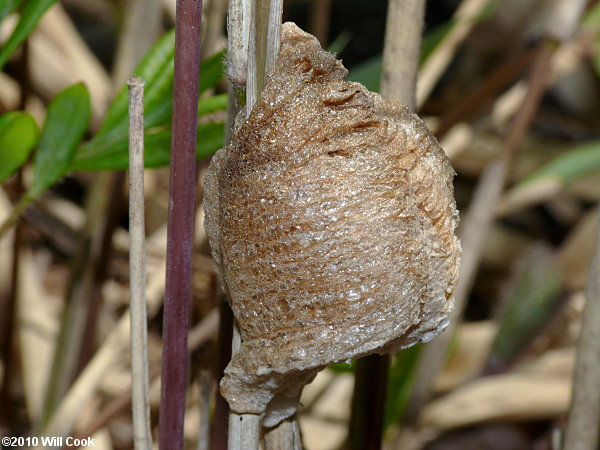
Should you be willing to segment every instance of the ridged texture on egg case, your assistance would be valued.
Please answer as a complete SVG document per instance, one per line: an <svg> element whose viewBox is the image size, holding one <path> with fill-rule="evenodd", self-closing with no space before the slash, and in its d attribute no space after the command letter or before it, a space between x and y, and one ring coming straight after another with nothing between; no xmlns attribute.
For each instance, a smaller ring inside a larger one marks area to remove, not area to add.
<svg viewBox="0 0 600 450"><path fill-rule="evenodd" d="M301 388L324 366L373 353L383 353L432 338L444 328L453 305L452 292L457 278L460 247L455 232L457 217L452 185L453 169L438 143L422 121L405 106L388 101L359 84L342 80L348 72L334 55L322 50L317 40L289 22L283 26L280 58L248 120L238 117L232 143L214 156L205 180L206 227L218 271L244 340L240 351L229 363L220 389L234 411L261 414L276 395L266 420L271 424L292 413Z"/></svg>

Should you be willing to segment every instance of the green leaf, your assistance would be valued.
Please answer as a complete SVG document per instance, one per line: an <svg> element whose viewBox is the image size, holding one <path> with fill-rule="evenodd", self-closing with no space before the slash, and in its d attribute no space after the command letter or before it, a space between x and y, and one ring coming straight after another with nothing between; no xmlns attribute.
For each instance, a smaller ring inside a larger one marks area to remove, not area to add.
<svg viewBox="0 0 600 450"><path fill-rule="evenodd" d="M349 42L350 42L352 35L349 31L345 30L341 32L327 48L327 51L338 54L342 52Z"/></svg>
<svg viewBox="0 0 600 450"><path fill-rule="evenodd" d="M60 179L66 173L77 148L87 129L90 117L90 98L87 89L81 82L65 89L54 98L48 107L46 120L41 134L37 151L34 160L34 180L29 195L36 196Z"/></svg>
<svg viewBox="0 0 600 450"><path fill-rule="evenodd" d="M204 97L199 100L198 109L198 115L201 116L215 112L225 110L227 109L228 101L228 94L218 94L208 97Z"/></svg>
<svg viewBox="0 0 600 450"><path fill-rule="evenodd" d="M435 27L429 31L427 33L424 37L422 42L421 49L420 64L423 64L432 53L437 46L442 42L454 25L456 23L451 20Z"/></svg>
<svg viewBox="0 0 600 450"><path fill-rule="evenodd" d="M417 345L401 350L396 356L390 367L388 374L388 381L384 420L384 430L393 424L401 421L405 411L410 395L416 373L417 365L423 344L417 344Z"/></svg>
<svg viewBox="0 0 600 450"><path fill-rule="evenodd" d="M38 138L38 128L36 122L29 114L21 112L11 112L0 117L0 183L11 175L26 162L28 157Z"/></svg>
<svg viewBox="0 0 600 450"><path fill-rule="evenodd" d="M349 72L348 79L362 84L370 90L375 92L379 92L382 69L382 55L378 55L353 67ZM451 20L433 29L427 33L423 39L421 49L421 64L430 56L433 51L443 40L451 29L454 24Z"/></svg>
<svg viewBox="0 0 600 450"><path fill-rule="evenodd" d="M197 146L197 159L202 159L210 157L218 150L223 147L225 130L225 125L221 122L203 123L198 125Z"/></svg>
<svg viewBox="0 0 600 450"><path fill-rule="evenodd" d="M520 186L527 184L539 182L550 179L556 179L566 184L584 176L600 170L600 141L594 141L589 143L582 145L555 158L545 165L527 177L517 185Z"/></svg>
<svg viewBox="0 0 600 450"><path fill-rule="evenodd" d="M337 373L355 373L356 367L356 360L351 360L348 364L348 362L336 363L337 364L332 364L327 368L330 370Z"/></svg>
<svg viewBox="0 0 600 450"><path fill-rule="evenodd" d="M153 47L139 64L134 73L145 81L144 105L145 109L145 130L151 130L157 128L165 129L171 123L174 56L174 30L164 35ZM127 149L128 123L127 111L128 107L128 95L126 85L119 92L112 104L97 134L81 148L77 158L76 166L91 163L90 170L102 170L123 166L123 149ZM200 68L200 93L215 86L222 77L224 70L223 63L224 53L220 52L203 61ZM199 114L205 114L226 108L227 104L223 97L214 98L211 97L199 100ZM158 130L147 131L147 138L152 142ZM116 159L113 165L109 161L111 155ZM153 159L153 154L147 152L149 160Z"/></svg>
<svg viewBox="0 0 600 450"><path fill-rule="evenodd" d="M223 50L203 60L200 66L199 85L199 93L201 94L209 89L215 87L222 78L225 72L225 50Z"/></svg>
<svg viewBox="0 0 600 450"><path fill-rule="evenodd" d="M24 0L1 0L0 3L0 21L1 21L7 16L12 13L20 6L23 1Z"/></svg>
<svg viewBox="0 0 600 450"><path fill-rule="evenodd" d="M507 290L504 308L498 331L491 348L486 371L491 372L501 371L525 350L536 335L548 322L555 313L560 302L561 284L561 276L555 264L551 250L544 247L535 247L532 251L522 257L514 275L511 284Z"/></svg>
<svg viewBox="0 0 600 450"><path fill-rule="evenodd" d="M127 138L101 146L86 154L78 153L68 170L126 170L128 166L128 143ZM168 165L170 159L171 129L156 128L146 131L144 144L145 162L145 168L162 167ZM198 124L197 147L197 159L203 159L211 156L223 146L224 136L224 123L219 123L210 122Z"/></svg>
<svg viewBox="0 0 600 450"><path fill-rule="evenodd" d="M600 75L600 2L591 7L585 17L583 23L584 31L595 37L591 50L592 62L597 74Z"/></svg>
<svg viewBox="0 0 600 450"><path fill-rule="evenodd" d="M21 14L19 21L10 36L4 44L0 52L0 68L5 64L12 54L34 29L40 19L50 6L54 4L57 0L28 0Z"/></svg>
<svg viewBox="0 0 600 450"><path fill-rule="evenodd" d="M149 111L154 105L149 101L149 97L157 97L153 94L155 90L167 95L171 90L164 85L172 85L174 48L174 29L167 33L153 46L134 71L136 75L143 79L145 83L145 110ZM128 131L128 89L126 85L121 88L110 107L94 140L109 135L126 136ZM147 128L154 126L146 121Z"/></svg>
<svg viewBox="0 0 600 450"><path fill-rule="evenodd" d="M348 80L358 82L364 85L368 89L375 92L378 92L380 88L380 83L382 68L382 55L377 56L372 58L353 67L352 71L349 71Z"/></svg>
<svg viewBox="0 0 600 450"><path fill-rule="evenodd" d="M99 145L94 151L87 154L78 153L70 166L70 170L127 170L129 161L128 158L128 139L121 139L119 140ZM157 167L168 164L171 133L170 129L159 129L148 130L145 134L144 150L145 156L145 167Z"/></svg>

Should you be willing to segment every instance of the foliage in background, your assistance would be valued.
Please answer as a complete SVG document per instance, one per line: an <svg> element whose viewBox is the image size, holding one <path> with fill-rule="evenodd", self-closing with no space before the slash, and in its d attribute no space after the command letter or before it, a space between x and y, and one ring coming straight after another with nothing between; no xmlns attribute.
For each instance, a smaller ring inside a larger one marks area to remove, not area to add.
<svg viewBox="0 0 600 450"><path fill-rule="evenodd" d="M127 86L121 89L112 103L99 130L91 140L82 143L90 119L90 103L89 94L84 84L76 84L59 93L50 104L41 135L38 142L36 123L29 114L22 112L10 112L0 117L0 181L7 178L26 162L32 149L37 146L33 162L34 172L34 183L30 190L26 193L13 214L2 227L4 231L28 205L47 189L70 172L76 170L126 170L128 166L128 141ZM169 165L171 127L174 51L174 29L164 35L153 47L133 72L145 81L145 165L150 168ZM29 1L21 13L19 24L0 52L0 66L35 27L41 16L54 1ZM224 144L224 124L222 120L205 120L201 119L198 128L198 159L209 157ZM220 52L204 60L201 66L200 94L215 87L224 73L224 54ZM227 94L201 97L198 107L199 116L205 116L227 109ZM14 1L0 10L5 15L14 11L20 2Z"/></svg>

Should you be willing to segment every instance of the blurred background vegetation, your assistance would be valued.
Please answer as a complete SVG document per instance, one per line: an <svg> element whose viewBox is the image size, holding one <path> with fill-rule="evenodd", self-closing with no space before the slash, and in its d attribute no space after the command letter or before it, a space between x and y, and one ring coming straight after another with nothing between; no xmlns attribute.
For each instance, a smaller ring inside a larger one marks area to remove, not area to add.
<svg viewBox="0 0 600 450"><path fill-rule="evenodd" d="M447 352L443 349L443 370L426 373L431 352L423 344L400 352L390 367L385 418L385 447L392 449L551 449L566 418L571 394L576 340L580 327L588 269L594 247L600 187L600 7L596 1L585 2L583 18L568 32L568 18L556 14L558 2L545 0L427 0L418 95L419 113L438 137L456 170L455 191L462 220L472 213L489 167L509 153L508 169L496 195L488 196L489 217L480 221L481 245L464 248L473 265L472 283L465 289ZM0 224L0 435L57 434L96 437L95 449L131 449L130 376L125 312L128 306L128 244L125 170L127 166L127 109L125 80L133 70L146 81L146 166L146 222L148 261L149 340L153 425L156 430L165 244L172 90L174 0L4 0L0 2ZM223 145L227 101L224 60L226 0L205 0L198 133L198 190L190 383L185 442L192 449L208 429L220 366L217 330L218 297L214 270L202 225L202 178L210 156ZM349 77L377 91L381 74L387 0L286 0L283 18L318 36L323 46L338 53L351 73ZM346 441L355 367L344 363L322 373L305 390L299 417L306 449L339 449Z"/></svg>

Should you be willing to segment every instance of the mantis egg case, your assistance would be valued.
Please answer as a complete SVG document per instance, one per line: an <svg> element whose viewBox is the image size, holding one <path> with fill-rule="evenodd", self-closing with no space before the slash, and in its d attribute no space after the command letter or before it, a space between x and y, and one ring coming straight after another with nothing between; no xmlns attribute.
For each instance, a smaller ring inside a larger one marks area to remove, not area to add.
<svg viewBox="0 0 600 450"><path fill-rule="evenodd" d="M205 182L206 228L219 274L240 329L243 344L225 371L220 390L236 413L266 413L265 424L272 425L294 413L302 387L327 365L374 353L383 353L430 339L446 327L453 304L452 292L457 278L460 246L455 234L457 215L452 187L453 169L439 145L424 123L405 106L388 101L357 83L344 81L347 71L335 56L322 50L317 40L291 23L283 27L280 57L247 121L239 116L231 144L214 155Z"/></svg>

